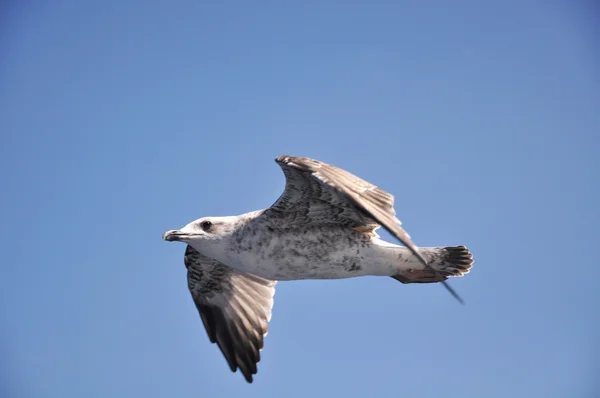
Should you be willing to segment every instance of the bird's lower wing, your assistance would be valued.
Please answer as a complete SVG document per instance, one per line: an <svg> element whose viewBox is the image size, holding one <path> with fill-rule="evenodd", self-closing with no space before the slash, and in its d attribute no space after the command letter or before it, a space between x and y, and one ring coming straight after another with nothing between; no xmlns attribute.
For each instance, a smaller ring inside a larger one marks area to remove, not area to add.
<svg viewBox="0 0 600 398"><path fill-rule="evenodd" d="M256 276L241 273L224 264L204 256L188 245L185 256L185 264L188 270L188 286L195 304L199 312L210 341L217 344L233 372L239 369L249 383L253 382L253 375L257 373L257 364L260 360L260 351L263 347L265 337L268 331L268 323L271 318L276 281L267 280Z"/></svg>

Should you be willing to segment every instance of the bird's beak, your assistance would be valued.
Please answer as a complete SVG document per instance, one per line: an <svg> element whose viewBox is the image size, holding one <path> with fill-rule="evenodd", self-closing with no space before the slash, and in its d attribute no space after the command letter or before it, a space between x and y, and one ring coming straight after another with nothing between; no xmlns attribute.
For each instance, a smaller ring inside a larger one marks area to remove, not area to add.
<svg viewBox="0 0 600 398"><path fill-rule="evenodd" d="M163 240L168 241L181 241L187 237L189 235L178 230L167 230L163 235Z"/></svg>

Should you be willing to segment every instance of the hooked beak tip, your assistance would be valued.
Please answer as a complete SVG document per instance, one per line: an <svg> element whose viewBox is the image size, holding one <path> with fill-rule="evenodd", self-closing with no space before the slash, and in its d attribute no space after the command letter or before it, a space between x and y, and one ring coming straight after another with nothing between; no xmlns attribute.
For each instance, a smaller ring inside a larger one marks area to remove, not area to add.
<svg viewBox="0 0 600 398"><path fill-rule="evenodd" d="M168 231L167 231L163 234L162 239L165 241L175 241L179 240L179 237L178 232L180 231L174 230L170 230Z"/></svg>

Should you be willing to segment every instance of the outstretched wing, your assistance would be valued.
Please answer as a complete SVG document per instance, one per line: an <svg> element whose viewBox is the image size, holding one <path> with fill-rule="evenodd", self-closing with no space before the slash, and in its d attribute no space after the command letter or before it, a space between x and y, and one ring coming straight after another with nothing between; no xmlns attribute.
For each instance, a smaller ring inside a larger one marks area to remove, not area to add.
<svg viewBox="0 0 600 398"><path fill-rule="evenodd" d="M426 261L401 225L400 220L396 217L393 195L362 179L346 171L323 162L307 158L282 155L275 159L282 169L286 177L285 190L278 200L265 212L265 216L285 225L309 225L340 224L366 232L373 231L380 225L402 242L430 270L435 273L435 270L428 266ZM452 295L462 303L461 299L446 282L442 282Z"/></svg>
<svg viewBox="0 0 600 398"><path fill-rule="evenodd" d="M253 382L253 375L257 373L257 364L260 360L260 354L270 321L276 282L247 274L243 274L222 263L204 256L188 245L184 259L187 270L188 286L210 340L218 345L233 372L239 369L249 383Z"/></svg>

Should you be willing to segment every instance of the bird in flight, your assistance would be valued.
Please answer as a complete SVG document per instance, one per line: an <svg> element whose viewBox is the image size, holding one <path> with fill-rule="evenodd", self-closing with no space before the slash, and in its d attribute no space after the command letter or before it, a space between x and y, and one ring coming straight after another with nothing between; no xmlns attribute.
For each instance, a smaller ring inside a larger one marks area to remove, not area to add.
<svg viewBox="0 0 600 398"><path fill-rule="evenodd" d="M469 272L474 258L466 246L416 248L395 214L393 195L340 168L313 159L281 155L274 160L282 169L286 179L285 191L270 208L235 216L199 218L178 230L165 231L163 240L187 243L184 260L187 271L188 286L210 340L218 345L232 371L240 370L247 382L252 383L271 317L276 281L316 279L339 279L363 276L388 276L405 284L441 282L461 303L460 298L445 281L449 277L459 277ZM381 226L401 242L401 246L381 240L376 232Z"/></svg>

